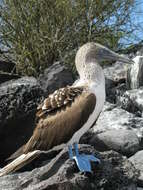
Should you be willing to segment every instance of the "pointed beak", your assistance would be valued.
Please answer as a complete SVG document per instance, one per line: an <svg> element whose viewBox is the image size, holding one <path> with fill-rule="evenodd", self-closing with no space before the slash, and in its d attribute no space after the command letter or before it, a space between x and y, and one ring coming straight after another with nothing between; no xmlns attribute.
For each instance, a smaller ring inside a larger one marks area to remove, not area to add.
<svg viewBox="0 0 143 190"><path fill-rule="evenodd" d="M118 54L119 53L116 53L111 50L107 48L103 48L105 49L102 49L102 58L103 56L104 60L113 61L120 61L124 63L130 63L130 64L134 63L134 61L128 58Z"/></svg>
<svg viewBox="0 0 143 190"><path fill-rule="evenodd" d="M130 59L129 58L116 53L115 54L113 57L113 60L115 57L115 61L119 61L125 63L129 63L130 64L134 63L134 61Z"/></svg>

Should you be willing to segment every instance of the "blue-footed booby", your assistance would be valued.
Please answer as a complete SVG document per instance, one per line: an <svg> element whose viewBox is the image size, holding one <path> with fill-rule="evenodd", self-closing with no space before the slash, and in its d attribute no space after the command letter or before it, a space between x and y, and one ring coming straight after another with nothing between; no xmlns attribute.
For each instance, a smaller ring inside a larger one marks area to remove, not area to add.
<svg viewBox="0 0 143 190"><path fill-rule="evenodd" d="M105 80L103 71L100 63L107 61L117 61L117 60L129 63L132 62L131 60L118 54L103 46L97 43L89 42L80 47L76 54L75 61L76 68L79 75L79 80L71 86L66 86L65 88L61 88L57 90L46 98L41 105L38 106L38 110L36 116L38 121L37 121L35 129L31 137L27 143L14 155L18 156L21 154L26 154L35 150L48 150L57 145L64 143L68 145L69 149L69 157L75 160L80 171L87 172L91 172L90 161L91 160L99 162L98 159L91 155L79 154L77 144L79 140L84 133L89 130L96 121L99 115L102 110L105 100ZM74 144L75 151L75 155L73 156L72 148L72 144Z"/></svg>

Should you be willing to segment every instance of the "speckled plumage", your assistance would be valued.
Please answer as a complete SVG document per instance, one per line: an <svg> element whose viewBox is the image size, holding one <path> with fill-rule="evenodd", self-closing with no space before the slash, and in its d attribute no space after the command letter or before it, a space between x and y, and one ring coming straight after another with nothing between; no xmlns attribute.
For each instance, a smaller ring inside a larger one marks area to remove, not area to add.
<svg viewBox="0 0 143 190"><path fill-rule="evenodd" d="M42 115L55 110L59 110L64 106L65 106L73 101L76 97L82 93L83 89L83 87L77 87L75 88L73 87L68 86L64 88L61 88L57 90L52 94L51 94L45 99L43 103L39 105L37 109L38 111L36 115L39 117L43 116Z"/></svg>

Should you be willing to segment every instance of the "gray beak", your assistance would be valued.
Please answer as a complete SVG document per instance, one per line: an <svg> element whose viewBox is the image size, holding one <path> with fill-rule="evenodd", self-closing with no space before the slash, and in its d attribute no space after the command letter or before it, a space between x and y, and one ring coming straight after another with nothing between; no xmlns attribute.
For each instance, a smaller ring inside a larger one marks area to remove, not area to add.
<svg viewBox="0 0 143 190"><path fill-rule="evenodd" d="M120 55L116 53L115 52L112 58L116 60L114 61L119 61L124 63L128 63L131 64L135 62L127 57Z"/></svg>
<svg viewBox="0 0 143 190"><path fill-rule="evenodd" d="M118 54L119 53L116 53L109 49L105 47L106 48L102 48L101 52L103 52L101 54L103 55L101 55L104 60L113 61L120 61L124 63L130 63L130 64L134 63L134 61L128 58Z"/></svg>

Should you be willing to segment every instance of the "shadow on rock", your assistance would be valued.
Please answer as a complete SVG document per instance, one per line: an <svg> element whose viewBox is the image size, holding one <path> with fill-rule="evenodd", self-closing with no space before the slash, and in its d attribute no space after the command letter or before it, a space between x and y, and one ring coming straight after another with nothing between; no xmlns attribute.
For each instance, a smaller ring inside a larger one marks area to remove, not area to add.
<svg viewBox="0 0 143 190"><path fill-rule="evenodd" d="M13 190L24 189L42 190L46 189L49 190L53 190L57 189L58 190L63 189L70 190L77 189L81 190L86 188L92 190L102 189L107 190L136 190L136 183L138 175L137 171L134 167L131 162L129 162L126 158L119 154L113 151L97 152L92 146L83 145L79 147L80 153L94 154L101 160L101 164L95 165L97 164L92 164L92 168L93 172L92 174L83 174L79 172L74 162L74 161L68 159L68 154L66 148L58 159L54 158L54 163L52 159L50 162L48 158L49 152L44 157L44 160L47 156L47 161L43 163L43 158L41 157L37 160L34 161L38 163L37 167L31 171L9 175L1 177L0 184L0 189L9 189ZM52 166L50 170L49 171L49 166ZM44 164L43 167L39 165ZM52 157L52 151L50 155ZM54 156L55 152L53 155Z"/></svg>

